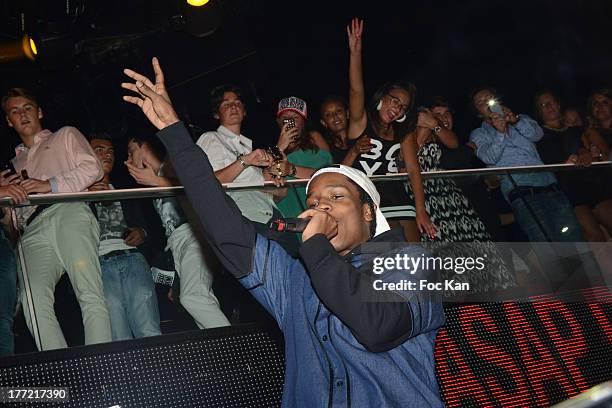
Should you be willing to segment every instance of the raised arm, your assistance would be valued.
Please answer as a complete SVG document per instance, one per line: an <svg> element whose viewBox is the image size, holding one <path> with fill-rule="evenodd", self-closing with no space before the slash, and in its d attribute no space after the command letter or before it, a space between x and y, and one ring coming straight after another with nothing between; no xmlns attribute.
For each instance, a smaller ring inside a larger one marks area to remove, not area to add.
<svg viewBox="0 0 612 408"><path fill-rule="evenodd" d="M296 127L290 128L285 124L280 132L277 146L282 156L284 170L283 175L292 174L293 167L295 167L295 174L292 175L298 179L305 179L310 178L317 169L309 167L295 165L288 160L287 152L290 146L300 135L300 129ZM309 132L305 137L310 137L312 138L315 133L320 136L317 138L313 138L313 142L321 149L329 151L329 146L318 132ZM272 174L277 174L273 165L270 169Z"/></svg>
<svg viewBox="0 0 612 408"><path fill-rule="evenodd" d="M443 144L450 149L454 149L459 146L458 139L455 133L444 125L444 123L434 116L431 111L428 109L418 113L417 127L429 130L427 131L427 137L432 134Z"/></svg>
<svg viewBox="0 0 612 408"><path fill-rule="evenodd" d="M504 133L502 133L496 130L490 134L483 128L480 128L473 130L470 136L470 141L477 147L475 152L477 157L486 164L493 166L501 159L503 151L508 143L508 140Z"/></svg>
<svg viewBox="0 0 612 408"><path fill-rule="evenodd" d="M542 129L537 121L524 114L518 115L514 114L510 109L505 106L503 106L506 122L513 125L520 135L524 137L528 142L534 143L538 141L542 138L544 134Z"/></svg>
<svg viewBox="0 0 612 408"><path fill-rule="evenodd" d="M354 139L360 136L367 124L367 119L365 107L365 91L363 78L362 55L362 44L363 20L354 18L349 26L347 26L348 41L350 54L349 65L349 120L348 135L349 139Z"/></svg>

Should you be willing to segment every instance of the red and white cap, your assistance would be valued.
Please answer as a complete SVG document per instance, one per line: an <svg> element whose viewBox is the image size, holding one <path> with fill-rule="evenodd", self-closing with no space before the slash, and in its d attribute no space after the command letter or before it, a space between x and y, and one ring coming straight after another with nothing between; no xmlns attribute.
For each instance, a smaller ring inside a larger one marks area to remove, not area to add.
<svg viewBox="0 0 612 408"><path fill-rule="evenodd" d="M293 111L301 115L305 120L307 117L307 103L303 99L293 96L289 96L291 97L284 98L279 102L277 112L277 117L281 115L284 111Z"/></svg>

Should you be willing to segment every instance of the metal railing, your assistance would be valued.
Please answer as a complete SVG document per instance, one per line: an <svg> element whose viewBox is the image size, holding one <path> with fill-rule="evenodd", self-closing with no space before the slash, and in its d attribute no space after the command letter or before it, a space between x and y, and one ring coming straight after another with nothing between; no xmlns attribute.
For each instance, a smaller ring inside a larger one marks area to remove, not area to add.
<svg viewBox="0 0 612 408"><path fill-rule="evenodd" d="M181 185L172 187L152 187L90 192L66 193L54 193L35 195L30 195L27 202L15 206L9 197L0 198L0 207L10 207L13 224L17 226L17 220L15 207L85 201L113 201L129 199L158 198L173 196L184 193L184 189ZM441 170L421 173L424 179L444 177L455 177L481 175L508 175L516 173L554 171L581 170L573 164L557 164L553 165L544 165L452 170ZM28 273L22 248L19 241L18 246L18 254L21 266L21 277L24 281L27 307L30 315L33 336L37 345L41 344L36 313L29 284ZM261 183L227 183L222 185L228 191L232 191L277 188L272 181ZM372 176L371 180L375 183L394 181L405 181L408 173L393 174ZM306 184L308 179L286 180L286 186L301 186ZM588 168L612 168L612 161L594 163Z"/></svg>
<svg viewBox="0 0 612 408"><path fill-rule="evenodd" d="M18 206L23 206L83 201L106 201L124 199L153 198L167 197L184 193L183 186L174 186L172 187L155 187L120 189L106 191L68 193L52 193L37 195L31 195L27 201ZM421 173L423 179L446 177L453 177L483 175L503 175L519 173L532 172L579 170L585 168L570 164L556 164L552 165L542 165L507 167L497 167L473 169L449 170L430 171ZM273 181L261 183L223 183L224 188L228 191L233 191L276 188ZM375 183L406 180L408 173L391 174L370 176L371 180ZM612 168L612 161L594 162L589 168ZM301 186L306 184L308 179L286 180L286 186ZM0 200L0 207L14 206L11 199L3 196Z"/></svg>

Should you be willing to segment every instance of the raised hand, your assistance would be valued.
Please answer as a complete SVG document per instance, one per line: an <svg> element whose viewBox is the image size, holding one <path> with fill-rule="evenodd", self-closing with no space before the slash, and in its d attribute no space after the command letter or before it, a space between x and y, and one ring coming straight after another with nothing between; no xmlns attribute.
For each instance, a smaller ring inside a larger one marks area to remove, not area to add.
<svg viewBox="0 0 612 408"><path fill-rule="evenodd" d="M418 127L422 127L430 129L434 129L438 125L438 121L432 113L428 110L424 110L424 111L418 113L417 124Z"/></svg>
<svg viewBox="0 0 612 408"><path fill-rule="evenodd" d="M519 118L518 115L514 114L510 109L505 106L501 106L504 113L504 119L505 119L507 123L509 123L513 125L518 122Z"/></svg>
<svg viewBox="0 0 612 408"><path fill-rule="evenodd" d="M143 112L153 125L160 130L179 121L178 116L172 106L169 96L165 87L163 72L159 63L158 59L154 56L152 63L155 75L155 83L153 83L145 76L129 69L124 69L124 74L133 79L136 83L121 83L122 88L132 91L140 96L123 96L123 100L127 102L132 103L140 107Z"/></svg>
<svg viewBox="0 0 612 408"><path fill-rule="evenodd" d="M351 53L361 53L362 49L363 20L357 18L353 18L350 25L347 26L347 30L348 38L349 49Z"/></svg>
<svg viewBox="0 0 612 408"><path fill-rule="evenodd" d="M138 184L148 186L156 187L162 185L162 178L158 176L150 165L145 161L143 164L143 168L139 168L128 162L123 162L127 166L130 174Z"/></svg>
<svg viewBox="0 0 612 408"><path fill-rule="evenodd" d="M327 239L330 240L336 236L338 232L338 222L326 211L318 209L309 209L298 215L298 217L303 219L310 218L310 220L306 228L302 234L302 239L304 242L313 236L320 233L324 234Z"/></svg>
<svg viewBox="0 0 612 408"><path fill-rule="evenodd" d="M285 124L281 130L279 137L279 140L277 146L281 152L285 153L289 146L294 143L299 136L301 129L297 127L289 128L289 124Z"/></svg>
<svg viewBox="0 0 612 408"><path fill-rule="evenodd" d="M499 114L492 112L489 117L491 124L497 131L501 133L505 133L507 129L507 122L505 116L497 115Z"/></svg>

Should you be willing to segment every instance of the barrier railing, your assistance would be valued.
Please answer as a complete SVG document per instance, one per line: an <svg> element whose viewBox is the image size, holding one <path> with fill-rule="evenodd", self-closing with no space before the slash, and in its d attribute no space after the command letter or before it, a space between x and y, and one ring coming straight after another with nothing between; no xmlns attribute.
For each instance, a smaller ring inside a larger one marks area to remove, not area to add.
<svg viewBox="0 0 612 408"><path fill-rule="evenodd" d="M151 187L143 188L121 189L106 191L68 193L53 193L29 196L29 200L18 206L23 206L82 201L102 201L123 199L158 198L172 196L183 193L183 186L176 186L172 187ZM444 177L455 177L481 175L501 175L530 172L581 170L575 164L555 164L553 165L542 165L507 167L499 167L475 169L449 170L430 171L420 173L424 179ZM260 189L271 189L276 188L272 181L262 183L226 183L222 185L229 191ZM369 177L374 183L405 180L408 173L396 173L398 174L378 175ZM593 162L589 168L599 168L612 167L612 161ZM307 179L286 180L286 186L301 186L307 183ZM0 207L13 206L12 199L3 196L0 200Z"/></svg>
<svg viewBox="0 0 612 408"><path fill-rule="evenodd" d="M67 193L54 193L35 195L30 195L27 201L16 206L9 197L0 198L0 207L11 207L12 224L17 225L16 212L14 207L21 207L37 205L46 205L70 202L115 201L128 199L159 198L174 196L184 193L184 189L181 185L172 187L152 187L89 192ZM424 179L447 177L455 178L469 176L488 176L493 175L506 176L518 173L523 173L573 171L581 171L582 167L578 167L573 164L556 164L554 165L544 165L451 170L441 170L421 173ZM28 310L32 319L32 333L36 343L40 344L36 314L33 306L33 302L25 259L19 242L18 247L18 255L20 259L21 269L21 278L24 282ZM272 189L277 188L272 181L261 183L228 183L222 185L228 191L263 189ZM376 176L372 176L371 180L375 183L381 183L395 181L406 181L408 173L398 173ZM612 168L612 161L595 162L589 168L601 169ZM307 183L307 179L286 180L285 186L302 186Z"/></svg>

